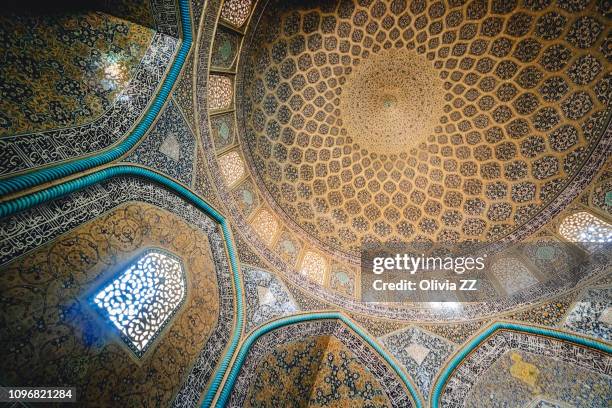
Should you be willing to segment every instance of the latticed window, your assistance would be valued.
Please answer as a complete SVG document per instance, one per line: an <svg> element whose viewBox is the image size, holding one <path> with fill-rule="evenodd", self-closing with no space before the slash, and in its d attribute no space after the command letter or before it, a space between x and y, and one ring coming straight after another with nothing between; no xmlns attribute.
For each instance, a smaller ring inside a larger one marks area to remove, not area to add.
<svg viewBox="0 0 612 408"><path fill-rule="evenodd" d="M302 263L301 269L301 273L305 275L317 283L322 284L324 280L324 277L326 269L326 264L325 260L321 255L313 251L309 251L305 253Z"/></svg>
<svg viewBox="0 0 612 408"><path fill-rule="evenodd" d="M246 21L250 13L251 5L253 0L226 0L222 7L221 14L221 18L228 22L237 27L241 27Z"/></svg>
<svg viewBox="0 0 612 408"><path fill-rule="evenodd" d="M209 109L214 110L225 109L231 107L233 95L232 80L227 76L217 75L210 75L208 85L208 99Z"/></svg>
<svg viewBox="0 0 612 408"><path fill-rule="evenodd" d="M252 226L256 232L268 246L271 245L276 234L278 227L278 223L267 209L261 209L256 215L253 219L251 223Z"/></svg>
<svg viewBox="0 0 612 408"><path fill-rule="evenodd" d="M587 243L591 242L600 243L607 243L612 242L612 225L587 212L582 211L573 214L565 218L562 222L559 228L559 233L570 242L580 242Z"/></svg>
<svg viewBox="0 0 612 408"><path fill-rule="evenodd" d="M218 161L223 178L228 186L233 186L237 182L244 176L245 172L245 167L243 161L238 152L234 151L219 157Z"/></svg>
<svg viewBox="0 0 612 408"><path fill-rule="evenodd" d="M181 262L173 256L160 250L153 249L144 253L123 272L97 293L93 299L102 314L110 320L119 331L122 338L138 357L142 356L154 340L168 323L184 301L186 296L186 282L185 273Z"/></svg>

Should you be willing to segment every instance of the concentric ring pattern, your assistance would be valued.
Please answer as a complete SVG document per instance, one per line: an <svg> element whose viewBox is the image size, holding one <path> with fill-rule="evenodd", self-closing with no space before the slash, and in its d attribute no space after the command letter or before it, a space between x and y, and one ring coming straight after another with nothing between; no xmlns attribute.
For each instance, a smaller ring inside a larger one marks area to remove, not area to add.
<svg viewBox="0 0 612 408"><path fill-rule="evenodd" d="M465 240L492 241L518 228L560 193L589 157L609 116L611 92L612 31L606 2L531 0L470 1L452 0L446 2L357 0L353 1L269 2L241 56L242 85L237 89L237 103L244 121L243 148L256 180L277 211L328 249L355 255L362 243L421 239L450 243Z"/></svg>

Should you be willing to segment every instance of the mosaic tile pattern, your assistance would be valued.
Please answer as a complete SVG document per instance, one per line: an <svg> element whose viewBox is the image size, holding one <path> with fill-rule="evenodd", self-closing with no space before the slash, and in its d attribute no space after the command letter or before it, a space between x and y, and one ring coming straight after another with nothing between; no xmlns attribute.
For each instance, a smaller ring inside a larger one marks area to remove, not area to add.
<svg viewBox="0 0 612 408"><path fill-rule="evenodd" d="M333 263L330 270L330 287L331 289L349 296L349 297L353 297L355 295L356 285L356 275L355 271L351 270L344 266L336 263Z"/></svg>
<svg viewBox="0 0 612 408"><path fill-rule="evenodd" d="M257 192L251 180L248 179L236 186L233 192L235 199L243 213L245 217L249 217L253 213L255 209L259 207L261 201Z"/></svg>
<svg viewBox="0 0 612 408"><path fill-rule="evenodd" d="M519 292L539 282L519 259L511 257L505 257L494 262L492 266L491 266L493 274L498 280L500 284L509 296L510 295Z"/></svg>
<svg viewBox="0 0 612 408"><path fill-rule="evenodd" d="M210 119L211 123L211 128L214 145L217 150L222 150L235 144L235 121L232 113L225 114L212 116Z"/></svg>
<svg viewBox="0 0 612 408"><path fill-rule="evenodd" d="M610 159L597 179L595 180L593 189L591 194L590 201L591 208L595 208L609 215L612 215L612 159Z"/></svg>
<svg viewBox="0 0 612 408"><path fill-rule="evenodd" d="M208 3L204 0L191 0L192 17L194 30L195 31L198 29L200 20L205 7L205 2L207 6L210 3ZM194 37L195 39L195 34Z"/></svg>
<svg viewBox="0 0 612 408"><path fill-rule="evenodd" d="M581 372L578 378L585 378L592 375L603 376L609 381L610 356L594 350L562 341L556 339L519 332L501 330L496 332L491 336L466 358L450 376L442 393L440 402L443 407L461 407L470 402L470 395L479 380L487 377L488 370L508 352L513 351L520 354L527 353L552 359L562 365L567 370L575 370ZM522 375L530 384L534 384L533 375ZM525 373L533 373L532 369L522 371ZM509 385L513 383L509 381L505 382ZM609 385L606 393L609 395ZM591 398L598 398L595 394ZM495 387L501 385L497 382ZM489 392L495 389L489 388ZM477 403L476 398L472 402ZM539 385L536 381L535 385Z"/></svg>
<svg viewBox="0 0 612 408"><path fill-rule="evenodd" d="M525 408L569 408L570 406L561 402L551 399L540 397L535 397Z"/></svg>
<svg viewBox="0 0 612 408"><path fill-rule="evenodd" d="M260 406L261 402L269 403L273 406L299 406L308 400L308 406L319 407L351 405L356 406L386 407L390 406L390 402L382 389L370 372L362 366L360 360L354 356L347 346L333 336L320 336L302 340L296 344L281 346L280 350L276 350L264 361L263 366L256 374L256 380L252 387L246 406ZM279 377L294 385L299 385L299 392L293 403L287 403L286 398L293 395L292 389L283 384L276 390L270 387L276 385L279 378L277 368L287 371L287 364L290 368L287 377ZM299 353L300 358L287 363L283 355L288 352L294 354ZM293 371L314 375L310 382L295 375ZM301 351L305 341L307 350L315 344L314 352L304 356ZM307 366L314 365L315 369Z"/></svg>
<svg viewBox="0 0 612 408"><path fill-rule="evenodd" d="M250 247L243 239L234 226L232 228L232 234L234 238L235 242L236 250L239 258L241 262L259 268L266 270L269 267L265 263Z"/></svg>
<svg viewBox="0 0 612 408"><path fill-rule="evenodd" d="M193 130L197 129L195 118L193 98L193 75L194 63L193 50L189 55L185 62L182 73L175 87L173 94L173 98L187 120L189 125Z"/></svg>
<svg viewBox="0 0 612 408"><path fill-rule="evenodd" d="M254 217L252 221L252 225L254 229L265 244L271 245L276 235L278 228L278 222L267 209L260 209Z"/></svg>
<svg viewBox="0 0 612 408"><path fill-rule="evenodd" d="M479 320L478 322L472 322L449 324L425 325L419 326L426 330L457 344L463 344L487 323Z"/></svg>
<svg viewBox="0 0 612 408"><path fill-rule="evenodd" d="M195 139L186 121L174 101L170 100L161 114L154 126L132 154L125 159L125 161L141 164L157 170L187 185L191 184L193 176L196 144Z"/></svg>
<svg viewBox="0 0 612 408"><path fill-rule="evenodd" d="M585 293L577 299L575 303L568 313L563 324L564 327L576 332L608 341L612 341L612 287L605 288L593 288L587 289Z"/></svg>
<svg viewBox="0 0 612 408"><path fill-rule="evenodd" d="M425 331L415 327L411 327L406 329L386 335L379 340L385 347L405 368L408 373L419 388L424 397L427 398L433 384L433 377L453 351L453 345L446 341Z"/></svg>
<svg viewBox="0 0 612 408"><path fill-rule="evenodd" d="M326 272L328 268L326 260L319 254L315 252L311 251L307 251L304 255L301 264L300 273L306 276L310 279L321 284L324 281Z"/></svg>
<svg viewBox="0 0 612 408"><path fill-rule="evenodd" d="M137 2L129 0L104 0L100 6L102 11L135 23L139 25L151 28L156 28L155 16L152 14L152 10L149 2Z"/></svg>
<svg viewBox="0 0 612 408"><path fill-rule="evenodd" d="M205 162L205 156L200 146L196 146L196 159L194 183L193 187L195 191L209 203L217 208L220 208L218 196L209 174L206 169Z"/></svg>
<svg viewBox="0 0 612 408"><path fill-rule="evenodd" d="M300 309L305 311L310 310L327 310L335 308L333 305L325 302L319 298L311 296L302 289L296 285L288 284L287 286L289 290L297 304Z"/></svg>
<svg viewBox="0 0 612 408"><path fill-rule="evenodd" d="M208 121L209 120L207 99L208 93L207 87L210 52L213 40L212 35L200 35L198 47L199 53L193 55L194 63L198 67L197 71L191 71L197 82L197 89L191 89L193 81L189 81L190 96L196 101L193 105L193 118L198 117L198 121L194 123L194 131L199 137L196 169L197 173L194 189L211 204L220 209L220 198L216 190L215 172L219 169L211 170L209 163L210 159L209 155L214 151ZM222 0L211 0L206 2L206 13L201 13L200 21L203 32L211 33L217 22L217 18ZM194 109L198 109L197 114Z"/></svg>
<svg viewBox="0 0 612 408"><path fill-rule="evenodd" d="M297 261L299 255L303 247L302 242L297 239L293 234L286 230L282 230L277 240L275 247L276 252L289 264L294 265Z"/></svg>
<svg viewBox="0 0 612 408"><path fill-rule="evenodd" d="M219 157L219 165L221 170L222 176L228 186L232 186L245 176L246 171L243 160L240 155L237 151L233 151Z"/></svg>
<svg viewBox="0 0 612 408"><path fill-rule="evenodd" d="M318 371L322 360L326 357L328 344L330 340L329 336L318 336L314 337L307 337L293 344L285 344L272 350L264 359L258 368L253 374L253 381L244 402L243 407L296 407L312 404L310 396L313 388L317 382Z"/></svg>
<svg viewBox="0 0 612 408"><path fill-rule="evenodd" d="M484 317L501 312L507 312L518 305L523 305L537 299L541 299L544 296L553 296L566 290L567 286L563 289L559 288L543 287L539 286L514 299L508 299L498 303L470 305L459 311L434 311L424 308L418 310L394 305L387 306L383 305L379 305L365 304L350 300L338 293L334 292L315 284L302 276L299 272L299 268L296 268L286 262L276 253L275 249L270 247L260 239L258 235L252 228L252 224L245 219L243 214L236 204L231 192L224 185L223 181L218 178L218 166L215 159L213 143L206 135L202 141L207 148L205 152L208 158L207 164L209 165L212 181L217 188L220 198L227 207L228 212L232 221L240 231L251 250L257 254L275 269L281 271L290 282L303 288L307 292L314 295L317 299L313 298L296 300L298 302L304 302L305 308L309 305L321 305L327 303L320 299L326 299L329 303L356 313L368 314L379 317L384 317L390 319L424 320L430 322L445 320L453 320L460 317ZM591 176L601 164L601 155L591 159L582 170L581 175L575 179L576 182L571 189L564 190L562 194L555 198L555 204L545 208L528 222L525 228L512 232L504 238L504 242L511 242L522 238L538 230L543 224L549 220L561 210L564 205L571 201L579 190L589 181ZM504 204L499 202L507 199L512 190L512 183L490 182L487 180L480 180L482 186L478 187L478 178L481 177L476 166L476 171L472 176L468 177L479 193L473 194L481 194L487 198L486 202L490 200L493 204ZM280 109L290 104L289 99L283 100L285 94L283 93L286 88L282 83L288 83L293 87L288 78L285 78L279 67L278 76L274 73L265 78L260 78L264 82L262 90L268 87L268 80L272 81L276 78L279 79L276 96L278 104L269 104L270 109L280 112ZM603 123L603 117L600 113L595 113L585 121L589 124L584 126L585 138L590 141L598 140L600 134L598 131L601 127ZM276 138L275 141L282 142L293 143L292 147L298 146L298 138L292 139L292 134L289 132L282 133L280 128L285 124L280 120L277 120L279 126L275 123L270 122L269 134ZM283 212L280 207L275 206L266 190L261 188L261 183L258 184L263 201L273 205L272 209L275 215L279 215L281 223L290 227L295 225L287 221L291 216ZM345 16L349 15L354 11L347 1L341 8L334 2L325 5L321 5L323 12L329 14L335 14L338 10L342 9ZM306 245L321 249L320 242L315 239L308 229L304 230L293 230ZM290 155L290 149L288 149L286 159L283 159L283 166L279 167L284 178L288 173L291 178L294 173L291 167L293 158ZM531 168L520 165L514 166L510 166L512 172L517 173L512 177L519 177L511 180L518 184L523 183L522 177L526 177L527 174L522 175L523 170L530 171ZM340 261L356 262L354 259L341 250L327 248L331 254L330 258L336 258ZM493 132L486 135L489 140L485 140L482 136L477 142L472 139L473 144L472 149L477 145L487 143L498 144L502 142ZM252 79L240 67L239 74L236 78L236 89L241 89L242 86ZM535 206L530 204L522 207L519 212L519 218L524 220L534 215ZM198 97L202 102L199 107L200 109L200 116L204 118L208 117L208 109L205 108L206 104L206 92L199 92ZM294 18L298 20L297 31L302 30L301 26L303 21L313 21L311 17L305 18L306 13L298 12L299 16ZM280 32L284 32L285 28L282 20L274 21L279 24L272 24L274 33ZM289 197L293 196L292 190L283 185L278 187L277 192L285 194ZM539 198L539 193L537 188L533 188L531 184L520 185L530 192L533 192L534 196ZM321 143L319 147L313 149L317 150L321 148L328 149L332 154L336 146L325 146L327 135ZM522 78L523 81L534 75L534 73L537 78L538 74L532 69L524 71ZM255 133L252 132L243 134L242 144L247 139L252 141L257 139ZM262 149L266 150L270 149L270 160L277 154L274 149L273 145L264 144ZM457 208L453 213L449 213L449 220L461 216L460 212L464 211L464 208ZM504 206L498 205L495 211L491 212L496 218L498 214L505 214ZM208 71L198 73L200 82L204 83L207 81ZM248 118L242 116L242 107L238 106L237 114L239 123ZM287 43L287 54L288 58L297 59L292 50ZM338 34L337 27L326 34L333 37ZM304 127L307 120L316 121L314 116L317 112L313 112L312 117L305 117ZM321 224L325 229L330 225L340 225L335 221L334 222ZM247 29L247 40L252 40L252 30ZM363 199L366 206L374 196L367 198L364 195ZM506 128L510 129L509 123L503 126L499 126L502 130L502 136ZM278 153L281 157L285 157L284 149L279 148ZM425 178L429 178L429 171L418 174ZM256 21L261 13L261 9L258 9L253 21ZM511 128L520 132L520 123L515 125ZM490 159L486 159L487 162L494 159L497 160L494 150ZM200 63L205 63L205 58L202 54L200 57ZM554 116L543 112L541 117L550 117ZM473 203L475 209L480 208L480 204L477 202ZM284 13L283 5L278 8L279 13ZM434 177L439 177L439 172L431 172ZM334 213L341 217L343 213L339 210ZM414 12L421 15L424 11L420 9ZM206 126L201 126L203 133L207 132ZM327 176L321 176L321 177L327 185ZM502 225L497 227L496 231L506 228ZM333 171L328 168L328 175L333 175ZM520 137L516 139L528 138L528 134ZM261 67L266 66L266 62L262 60ZM595 267L592 272L599 273L594 270L600 270L599 267ZM445 184L444 177L444 173L440 182ZM258 93L258 99L266 94ZM239 97L236 101L239 103L244 99ZM503 156L505 150L501 149L499 153ZM312 70L320 69L313 64ZM328 285L331 280L327 279L324 285ZM450 4L450 9L459 7ZM516 187L516 193L521 192L520 188ZM317 27L322 28L321 19ZM341 49L338 44L335 49L337 51ZM341 162L340 176L341 176L343 163ZM308 48L309 44L305 44L304 51ZM303 133L307 133L305 126L302 130ZM413 221L407 221L406 224L413 224ZM270 57L272 54L272 50L268 50ZM334 160L338 157L330 157L330 160ZM570 163L576 163L576 157ZM503 173L504 169L503 166L499 169ZM284 167L288 167L288 172L285 172ZM358 8L366 7L360 4ZM286 67L290 70L286 72L291 71L291 66ZM522 115L530 118L532 114L530 115ZM484 164L493 166L490 162ZM479 222L473 222L476 227ZM293 7L296 5L292 4L287 7ZM397 4L397 7L402 8L403 6ZM315 34L316 30L308 33ZM296 44L296 51L300 44ZM280 55L284 52L279 49ZM314 100L308 103L315 104ZM309 81L305 76L305 82ZM269 132L267 126L265 132ZM546 156L550 154L542 154L542 156ZM505 198L502 197L505 190ZM318 3L314 8L319 7ZM431 169L436 170L432 165ZM404 11L408 12L404 6ZM350 17L340 17L344 19ZM411 22L407 22L409 27ZM488 141L493 139L493 143ZM577 136L581 137L580 132ZM251 213L250 218L254 217ZM310 30L309 27L304 30ZM332 77L328 77L324 79L329 79ZM341 55L343 51L338 53ZM337 65L341 65L340 61ZM509 109L513 110L513 106ZM545 159L542 163L546 163ZM537 157L534 160L541 158ZM294 28L287 28L291 30Z"/></svg>
<svg viewBox="0 0 612 408"><path fill-rule="evenodd" d="M221 9L221 18L224 20L237 27L241 27L246 21L250 13L253 0L225 0Z"/></svg>
<svg viewBox="0 0 612 408"><path fill-rule="evenodd" d="M175 38L180 38L181 34L179 21L180 15L178 9L176 0L148 0L151 10L151 12L155 19L155 27L157 31ZM201 9L196 2L196 9Z"/></svg>
<svg viewBox="0 0 612 408"><path fill-rule="evenodd" d="M312 358L322 361L316 374L322 376L315 384L311 393L301 388L300 395L309 395L313 406L343 406L350 403L346 398L353 393L359 404L369 403L375 406L381 406L404 407L412 407L412 403L399 379L384 362L378 354L342 323L332 320L320 320L294 324L277 329L259 338L253 345L239 373L230 398L228 406L235 407L256 404L259 400L252 398L255 391L263 387L263 381L271 374L257 375L261 367L278 370L268 388L279 386L278 379L291 380L295 378L305 378L309 371L308 366L302 365L301 377L297 377L301 371L296 369L296 376L283 377L280 373L292 373L298 361L305 358L312 370L316 364L312 362ZM284 392L293 390L303 384L299 380L274 395L274 401L289 397ZM311 339L323 337L328 337L329 349L322 346L316 347L317 340L311 344ZM271 406L293 406L289 401L289 405L268 405ZM327 384L323 378L328 378Z"/></svg>
<svg viewBox="0 0 612 408"><path fill-rule="evenodd" d="M582 369L575 365L562 362L551 357L520 351L511 350L506 352L489 368L482 374L468 395L466 407L475 408L485 406L493 408L512 406L527 406L537 393L554 400L560 400L562 407L572 406L581 407L604 407L608 405L610 392L612 388L612 380L609 376Z"/></svg>
<svg viewBox="0 0 612 408"><path fill-rule="evenodd" d="M396 321L377 319L373 317L365 315L355 314L350 314L350 317L374 337L378 337L383 336L387 334L407 327L409 324Z"/></svg>
<svg viewBox="0 0 612 408"><path fill-rule="evenodd" d="M210 110L218 110L227 109L231 107L233 100L233 84L232 80L229 76L219 75L209 75L207 86L208 88L208 104Z"/></svg>
<svg viewBox="0 0 612 408"><path fill-rule="evenodd" d="M254 268L246 265L242 265L243 278L247 308L247 319L246 332L267 321L277 317L292 314L298 311L298 309L283 283L271 273L264 270Z"/></svg>
<svg viewBox="0 0 612 408"><path fill-rule="evenodd" d="M571 293L543 303L540 305L520 311L504 316L504 318L515 320L546 326L556 326L561 322L576 296L576 292L571 292Z"/></svg>

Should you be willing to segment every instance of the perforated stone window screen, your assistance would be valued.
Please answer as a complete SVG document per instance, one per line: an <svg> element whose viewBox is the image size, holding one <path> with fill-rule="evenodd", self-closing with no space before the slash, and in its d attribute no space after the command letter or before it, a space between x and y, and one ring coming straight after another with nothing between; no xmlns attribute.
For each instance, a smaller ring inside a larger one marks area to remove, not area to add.
<svg viewBox="0 0 612 408"><path fill-rule="evenodd" d="M304 256L302 261L301 268L300 272L315 282L323 285L326 269L327 267L326 262L322 255L316 252L311 251L307 251Z"/></svg>
<svg viewBox="0 0 612 408"><path fill-rule="evenodd" d="M271 245L278 229L278 222L267 209L261 209L255 216L251 222L252 226L256 232L269 247Z"/></svg>
<svg viewBox="0 0 612 408"><path fill-rule="evenodd" d="M251 10L252 0L226 0L223 5L221 11L221 18L224 20L237 27L241 27L247 20Z"/></svg>
<svg viewBox="0 0 612 408"><path fill-rule="evenodd" d="M238 152L234 151L227 154L220 156L218 160L222 176L226 183L230 187L234 185L244 176L245 172L245 166L243 161L241 157Z"/></svg>
<svg viewBox="0 0 612 408"><path fill-rule="evenodd" d="M137 356L141 357L171 320L186 298L186 280L184 268L180 260L174 256L161 250L151 249L144 253L133 262L127 269L96 293L93 300L100 313L110 320L119 331L122 339Z"/></svg>
<svg viewBox="0 0 612 408"><path fill-rule="evenodd" d="M612 242L612 225L587 212L581 211L568 216L562 222L559 227L559 233L570 242L578 242L587 243L591 242L600 243L608 243Z"/></svg>
<svg viewBox="0 0 612 408"><path fill-rule="evenodd" d="M208 101L210 110L218 110L230 108L232 104L233 92L232 80L228 76L220 75L210 75L208 83Z"/></svg>

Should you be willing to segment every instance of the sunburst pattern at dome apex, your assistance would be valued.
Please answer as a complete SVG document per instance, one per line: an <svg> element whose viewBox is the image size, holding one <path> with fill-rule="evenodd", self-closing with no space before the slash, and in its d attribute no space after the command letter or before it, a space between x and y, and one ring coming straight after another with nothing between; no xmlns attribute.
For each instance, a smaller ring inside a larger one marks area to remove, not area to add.
<svg viewBox="0 0 612 408"><path fill-rule="evenodd" d="M610 21L597 1L571 2L453 1L447 2L359 1L293 2L270 2L249 32L238 75L237 107L244 121L240 129L245 157L268 204L284 221L331 249L356 254L362 243L420 239L445 242L468 240L494 240L516 229L552 202L589 160L609 114L611 84L609 34Z"/></svg>
<svg viewBox="0 0 612 408"><path fill-rule="evenodd" d="M426 58L412 50L400 49L392 49L383 51L362 60L347 77L346 82L342 87L340 98L340 117L347 132L358 146L371 152L392 154L400 150L406 150L426 141L428 136L434 134L434 129L443 113L444 95L443 82L436 71Z"/></svg>

